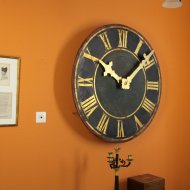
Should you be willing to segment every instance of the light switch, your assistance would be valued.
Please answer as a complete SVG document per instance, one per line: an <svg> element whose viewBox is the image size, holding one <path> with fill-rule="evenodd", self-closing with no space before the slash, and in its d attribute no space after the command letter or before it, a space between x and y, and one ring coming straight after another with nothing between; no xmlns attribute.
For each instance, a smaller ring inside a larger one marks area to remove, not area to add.
<svg viewBox="0 0 190 190"><path fill-rule="evenodd" d="M46 112L36 112L36 123L46 123Z"/></svg>

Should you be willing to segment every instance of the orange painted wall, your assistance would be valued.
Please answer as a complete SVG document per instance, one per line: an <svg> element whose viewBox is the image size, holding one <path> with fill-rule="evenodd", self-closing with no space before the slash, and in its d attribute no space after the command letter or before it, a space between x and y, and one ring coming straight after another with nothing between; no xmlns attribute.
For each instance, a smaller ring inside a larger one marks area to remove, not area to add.
<svg viewBox="0 0 190 190"><path fill-rule="evenodd" d="M190 65L189 61L190 27L189 21L190 15L190 0L183 0L183 8L170 10L161 8L162 1L143 0L103 0L88 1L84 0L77 1L71 0L0 0L0 55L21 57L19 105L19 120L18 127L0 127L0 190L7 190L103 190L112 190L114 186L114 172L110 170L106 161L107 152L113 150L115 144L106 143L91 134L82 123L79 117L73 114L76 110L73 102L71 90L71 76L72 68L77 51L84 39L95 29L103 24L118 23L127 25L135 29L144 35L155 50L160 63L163 85L160 106L152 123L146 131L134 140L121 144L122 156L132 154L135 159L133 164L127 169L121 170L120 174L121 190L126 190L126 178L130 176L149 173L164 177L166 181L166 190L190 190L189 174L190 168L190 147L189 135L190 131L189 100L190 87L189 82L189 75ZM47 111L47 123L40 125L35 123L35 111Z"/></svg>

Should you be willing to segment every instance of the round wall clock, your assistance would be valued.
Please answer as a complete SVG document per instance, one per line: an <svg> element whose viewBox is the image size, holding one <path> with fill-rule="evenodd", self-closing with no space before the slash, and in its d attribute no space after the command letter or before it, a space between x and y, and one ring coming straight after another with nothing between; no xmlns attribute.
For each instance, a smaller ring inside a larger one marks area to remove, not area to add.
<svg viewBox="0 0 190 190"><path fill-rule="evenodd" d="M99 28L88 37L79 50L75 62L73 70L73 94L76 107L83 122L94 134L107 141L112 142L120 142L127 141L137 136L146 129L152 120L157 110L159 103L161 91L161 79L159 65L154 51L145 38L139 33L133 29L123 25L117 24L107 25Z"/></svg>

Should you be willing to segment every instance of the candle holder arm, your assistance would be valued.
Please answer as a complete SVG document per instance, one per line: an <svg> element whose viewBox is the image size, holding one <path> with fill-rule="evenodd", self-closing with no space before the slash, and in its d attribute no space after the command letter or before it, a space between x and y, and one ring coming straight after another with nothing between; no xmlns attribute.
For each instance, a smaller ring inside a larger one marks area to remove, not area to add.
<svg viewBox="0 0 190 190"><path fill-rule="evenodd" d="M128 163L123 159L119 159L120 163L121 163L120 167L128 167L132 164L131 163L132 160L129 161L130 160L126 160L129 162Z"/></svg>

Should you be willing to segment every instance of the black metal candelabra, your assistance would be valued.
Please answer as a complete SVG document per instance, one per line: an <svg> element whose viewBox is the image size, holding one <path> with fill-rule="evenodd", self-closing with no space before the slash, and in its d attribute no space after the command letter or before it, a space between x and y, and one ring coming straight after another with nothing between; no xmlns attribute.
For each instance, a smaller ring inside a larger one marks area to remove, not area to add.
<svg viewBox="0 0 190 190"><path fill-rule="evenodd" d="M115 149L115 157L113 156L113 152L108 152L108 161L107 161L109 164L110 168L115 170L115 190L119 190L119 169L122 167L129 167L131 163L133 160L132 155L128 155L128 158L124 160L124 159L119 158L119 153L120 149L118 145L117 147L113 148Z"/></svg>

